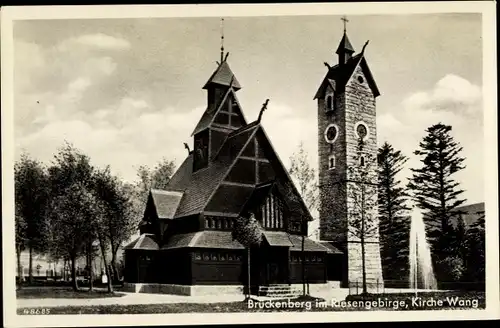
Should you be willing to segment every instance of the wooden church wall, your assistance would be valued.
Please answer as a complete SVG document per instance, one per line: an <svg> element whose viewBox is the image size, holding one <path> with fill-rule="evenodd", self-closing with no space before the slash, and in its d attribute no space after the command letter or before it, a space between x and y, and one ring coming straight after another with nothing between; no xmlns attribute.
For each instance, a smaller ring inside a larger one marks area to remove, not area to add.
<svg viewBox="0 0 500 328"><path fill-rule="evenodd" d="M325 253L306 252L305 256L306 280L309 283L323 283L327 281L327 277ZM301 258L302 256L301 252L291 252L290 259L290 283L297 284L302 283L302 262Z"/></svg>
<svg viewBox="0 0 500 328"><path fill-rule="evenodd" d="M192 284L205 285L218 285L222 284L233 285L237 285L242 284L243 274L244 251L240 250L212 249L195 249L191 251L192 267Z"/></svg>

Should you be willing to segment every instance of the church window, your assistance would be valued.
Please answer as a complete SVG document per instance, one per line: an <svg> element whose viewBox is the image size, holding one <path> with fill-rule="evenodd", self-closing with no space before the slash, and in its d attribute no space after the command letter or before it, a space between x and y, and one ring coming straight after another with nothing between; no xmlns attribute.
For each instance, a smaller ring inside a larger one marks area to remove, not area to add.
<svg viewBox="0 0 500 328"><path fill-rule="evenodd" d="M326 141L331 144L334 143L338 136L338 129L336 125L335 124L331 124L325 129L324 136Z"/></svg>
<svg viewBox="0 0 500 328"><path fill-rule="evenodd" d="M362 155L360 158L360 166L363 166L361 167L365 166L365 159Z"/></svg>
<svg viewBox="0 0 500 328"><path fill-rule="evenodd" d="M328 95L326 98L326 106L325 110L328 112L329 111L333 111L334 107L333 109L333 97L332 95Z"/></svg>
<svg viewBox="0 0 500 328"><path fill-rule="evenodd" d="M357 78L359 83L363 83L364 81L363 77L360 75L361 76L357 76L359 77Z"/></svg>
<svg viewBox="0 0 500 328"><path fill-rule="evenodd" d="M355 127L355 132L358 138L364 141L367 137L369 135L369 131L367 125L363 122L358 122Z"/></svg>
<svg viewBox="0 0 500 328"><path fill-rule="evenodd" d="M336 164L335 160L336 160L334 155L330 155L328 161L329 161L328 165L329 169L330 170L334 169Z"/></svg>

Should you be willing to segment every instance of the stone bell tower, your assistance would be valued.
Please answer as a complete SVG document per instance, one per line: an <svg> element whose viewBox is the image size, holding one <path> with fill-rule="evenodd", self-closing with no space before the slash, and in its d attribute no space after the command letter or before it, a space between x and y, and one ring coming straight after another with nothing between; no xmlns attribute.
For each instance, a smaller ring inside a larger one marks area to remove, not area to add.
<svg viewBox="0 0 500 328"><path fill-rule="evenodd" d="M377 203L377 161L376 100L380 93L369 69L365 55L366 42L361 52L357 55L347 35L344 24L344 33L336 52L338 56L338 63L332 66L325 62L328 70L314 98L317 102L320 205L319 215L320 223L320 240L330 241L345 252L345 260L343 266L343 285L353 287L359 284L359 290L362 290L363 275L365 275L369 293L383 288L383 283L379 239Z"/></svg>

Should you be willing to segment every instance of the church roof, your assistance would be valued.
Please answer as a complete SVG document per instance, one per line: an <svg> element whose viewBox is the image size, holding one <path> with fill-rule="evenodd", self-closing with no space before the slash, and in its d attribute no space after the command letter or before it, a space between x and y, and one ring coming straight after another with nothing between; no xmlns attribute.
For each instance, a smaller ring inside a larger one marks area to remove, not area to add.
<svg viewBox="0 0 500 328"><path fill-rule="evenodd" d="M352 57L343 65L335 65L329 69L323 81L315 94L314 99L320 98L322 96L327 85L331 85L334 90L338 90L343 88L347 84L354 72L357 67L361 66L363 70L367 80L373 92L375 97L379 96L380 92L376 84L372 74L368 66L363 52Z"/></svg>
<svg viewBox="0 0 500 328"><path fill-rule="evenodd" d="M226 92L222 98L218 101L214 108L207 107L201 118L197 124L191 135L192 136L204 130L210 126L214 119L220 108L225 102L227 98L230 94L233 94L235 102L239 105L237 98L234 94L235 90L233 86L226 91ZM243 123L247 122L246 121L242 112L241 114Z"/></svg>
<svg viewBox="0 0 500 328"><path fill-rule="evenodd" d="M281 176L285 176L291 181L288 173L279 159L259 122L252 122L228 134L224 142L217 153L207 167L193 172L193 153L189 154L170 180L167 186L166 190L182 191L182 197L178 204L173 219L201 213L205 211L239 214L243 207L254 192L256 186L247 185L251 188L234 186L223 184L223 180L228 176L243 149L258 135L261 141L268 144L268 148L272 153L272 161L275 167L281 167ZM296 202L308 220L313 220L301 197L299 196L295 200L286 199L285 202ZM218 199L230 199L230 201L219 201L217 206L211 201L216 195ZM298 193L292 183L291 187L294 193ZM206 209L209 204L210 209Z"/></svg>
<svg viewBox="0 0 500 328"><path fill-rule="evenodd" d="M174 216L180 202L184 193L176 191L168 191L155 189L151 189L150 191L156 212L159 219L172 219Z"/></svg>
<svg viewBox="0 0 500 328"><path fill-rule="evenodd" d="M153 250L157 250L159 249L159 245L156 241L156 237L152 234L142 234L142 235L124 247L124 249L132 249Z"/></svg>
<svg viewBox="0 0 500 328"><path fill-rule="evenodd" d="M228 62L224 60L218 67L214 72L206 83L203 89L207 89L210 84L216 84L226 86L232 86L236 90L242 89L240 85L234 74L227 63Z"/></svg>
<svg viewBox="0 0 500 328"><path fill-rule="evenodd" d="M245 248L240 243L233 239L231 231L213 231L207 230L205 231L191 232L189 233L173 235L167 240L166 244L161 247L162 250L171 249L184 248L188 247L193 248L218 248L241 249Z"/></svg>
<svg viewBox="0 0 500 328"><path fill-rule="evenodd" d="M259 125L255 124L249 124L229 134L216 159L207 167L193 173L193 154L189 155L169 181L168 189L183 190L183 195L176 212L175 217L180 217L199 213L203 211L210 197L227 173L238 152L242 150L243 148L251 138Z"/></svg>
<svg viewBox="0 0 500 328"><path fill-rule="evenodd" d="M263 234L266 241L269 245L274 246L279 246L290 247L290 251L302 251L302 236L288 233L283 231L264 231ZM343 254L337 249L331 245L324 245L323 243L314 241L308 238L304 238L304 250L310 252L325 252L331 254Z"/></svg>
<svg viewBox="0 0 500 328"><path fill-rule="evenodd" d="M354 53L355 51L346 33L344 32L343 38L341 40L337 49L336 53L338 54L342 52L345 52Z"/></svg>
<svg viewBox="0 0 500 328"><path fill-rule="evenodd" d="M456 214L456 217L462 219L465 226L469 226L475 223L479 218L485 214L485 202L480 202L482 203L477 203L458 207L453 210L453 213ZM456 224L459 222L453 222Z"/></svg>

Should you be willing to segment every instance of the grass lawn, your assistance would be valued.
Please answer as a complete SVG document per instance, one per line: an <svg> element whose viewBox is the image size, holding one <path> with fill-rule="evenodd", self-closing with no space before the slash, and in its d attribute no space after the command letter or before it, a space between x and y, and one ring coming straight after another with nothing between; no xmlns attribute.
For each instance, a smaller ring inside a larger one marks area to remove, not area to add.
<svg viewBox="0 0 500 328"><path fill-rule="evenodd" d="M91 292L87 289L83 289L79 291L75 291L70 287L61 287L57 288L47 287L31 287L27 288L24 288L16 291L16 297L19 299L32 299L55 298L66 298L70 299L95 298L121 297L126 295L122 293L115 292L111 294L106 292L108 290L96 289Z"/></svg>
<svg viewBox="0 0 500 328"><path fill-rule="evenodd" d="M371 295L363 299L359 296L351 296L344 302L335 303L312 297L303 297L287 300L277 300L260 302L254 302L206 303L149 304L139 305L106 305L77 307L73 306L55 307L44 310L51 314L137 314L182 313L218 313L251 312L308 312L331 311L366 311L389 310L436 310L485 309L484 293L473 293L453 292L451 293L429 293L417 295L422 298L416 301L431 302L427 304L412 304L412 298L415 294L389 294ZM477 300L477 308L471 304L447 304L447 297L471 302ZM29 314L30 309L17 309L18 314ZM388 301L396 301L400 302L396 308L393 303L388 305ZM432 303L442 299L443 305L438 305Z"/></svg>

